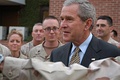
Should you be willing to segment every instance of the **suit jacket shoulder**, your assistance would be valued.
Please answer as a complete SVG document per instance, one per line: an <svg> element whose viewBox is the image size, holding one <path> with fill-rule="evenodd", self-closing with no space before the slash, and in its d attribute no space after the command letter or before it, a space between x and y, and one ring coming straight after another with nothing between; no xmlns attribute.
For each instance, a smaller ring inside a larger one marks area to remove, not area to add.
<svg viewBox="0 0 120 80"><path fill-rule="evenodd" d="M84 67L88 67L90 63L96 60L98 60L110 57L115 57L120 55L120 49L119 49L115 46L102 40L97 38L93 36L93 37L90 43L89 44L84 56L82 60L81 65L86 66Z"/></svg>
<svg viewBox="0 0 120 80"><path fill-rule="evenodd" d="M69 42L64 45L58 48L54 49L51 53L50 61L55 62L61 61L67 66L68 66L68 62L70 50L71 50L72 44L73 43Z"/></svg>
<svg viewBox="0 0 120 80"><path fill-rule="evenodd" d="M102 40L98 39L97 38L93 36L92 39L88 45L87 49L85 53L81 62L81 66L82 65L86 67L90 66L89 65L92 61L106 58L111 57L115 57L120 55L120 49L119 49L115 46ZM61 61L67 66L68 66L69 56L71 50L72 44L70 41L69 43L68 43L61 47L54 50L51 54L51 56L50 61L57 62L57 61Z"/></svg>

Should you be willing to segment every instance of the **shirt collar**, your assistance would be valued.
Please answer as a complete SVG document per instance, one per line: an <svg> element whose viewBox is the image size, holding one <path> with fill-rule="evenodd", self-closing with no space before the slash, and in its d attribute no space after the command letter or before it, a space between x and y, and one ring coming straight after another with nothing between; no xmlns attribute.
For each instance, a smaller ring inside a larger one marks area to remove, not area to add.
<svg viewBox="0 0 120 80"><path fill-rule="evenodd" d="M85 53L88 46L91 40L93 35L92 34L91 32L88 37L79 47L82 52ZM71 50L73 53L76 47L72 42L72 50Z"/></svg>

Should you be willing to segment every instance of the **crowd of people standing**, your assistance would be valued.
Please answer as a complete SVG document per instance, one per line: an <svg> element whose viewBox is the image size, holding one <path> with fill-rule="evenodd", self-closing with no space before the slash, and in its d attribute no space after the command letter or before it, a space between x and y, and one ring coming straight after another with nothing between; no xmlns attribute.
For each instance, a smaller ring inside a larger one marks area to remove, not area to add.
<svg viewBox="0 0 120 80"><path fill-rule="evenodd" d="M86 69L89 68L90 64L95 61L104 59L112 57L114 58L120 56L120 47L119 42L118 42L111 37L111 33L113 29L113 22L111 17L109 16L103 15L97 18L97 22L95 24L96 16L95 8L89 1L85 0L66 0L63 5L60 16L60 21L54 16L49 16L44 19L42 23L36 23L33 27L32 33L32 37L33 37L31 41L23 45L23 37L21 33L19 31L15 30L8 34L8 39L7 37L8 43L8 48L3 45L0 44L0 51L2 55L0 55L0 57L4 57L4 59L1 58L0 61L1 80L9 79L20 80L52 80L50 79L46 79L50 76L45 77L41 77L41 74L39 74L39 68L38 66L40 61L44 62L48 62L48 64L52 64L49 62L61 62L67 67L71 67L70 70L78 69L82 66L84 66ZM57 71L58 76L60 71L65 72L68 74L65 67L61 66L59 66L59 70L57 70L58 68L52 65L55 69L53 69ZM95 25L96 27L97 36L95 36L92 32L92 30ZM90 75L91 79L89 80L101 80L103 79L93 78ZM55 80L56 76L49 72L48 74L50 74L53 76L53 80ZM65 43L60 42L60 37L62 34L62 39ZM80 66L74 67L75 65L73 64L75 63L82 65ZM77 71L74 71L75 75ZM5 57L7 56L12 56L10 57ZM75 76L79 76L79 74L78 74ZM46 65L45 69L48 66ZM67 80L71 80L69 79L64 79ZM26 69L22 68L27 68L27 71ZM72 76L74 80L74 76ZM119 58L115 58L118 59L119 61ZM70 66L74 65L73 67ZM43 74L45 75L43 71ZM72 64L70 63L73 62ZM30 67L33 66L32 68Z"/></svg>

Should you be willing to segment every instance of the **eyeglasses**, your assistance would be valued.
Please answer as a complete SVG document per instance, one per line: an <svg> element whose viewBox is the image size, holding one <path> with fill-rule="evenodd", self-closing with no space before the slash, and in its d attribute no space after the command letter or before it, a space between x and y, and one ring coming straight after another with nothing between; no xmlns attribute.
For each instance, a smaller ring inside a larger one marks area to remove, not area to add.
<svg viewBox="0 0 120 80"><path fill-rule="evenodd" d="M56 31L60 28L56 27L52 27L54 28L48 27L44 29L45 31L50 32L52 30L55 32Z"/></svg>
<svg viewBox="0 0 120 80"><path fill-rule="evenodd" d="M104 24L96 24L96 27L100 27L99 26L103 27L107 26Z"/></svg>

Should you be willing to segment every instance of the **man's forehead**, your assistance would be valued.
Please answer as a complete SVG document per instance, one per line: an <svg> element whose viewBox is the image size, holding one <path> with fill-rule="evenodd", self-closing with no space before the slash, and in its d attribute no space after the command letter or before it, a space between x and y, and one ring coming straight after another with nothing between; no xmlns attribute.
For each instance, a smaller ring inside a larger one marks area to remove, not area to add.
<svg viewBox="0 0 120 80"><path fill-rule="evenodd" d="M33 29L34 30L38 29L42 29L43 27L39 25L40 26L36 25L38 26L34 26Z"/></svg>
<svg viewBox="0 0 120 80"><path fill-rule="evenodd" d="M96 23L107 23L107 20L100 19L96 21L98 22Z"/></svg>

